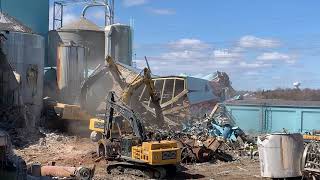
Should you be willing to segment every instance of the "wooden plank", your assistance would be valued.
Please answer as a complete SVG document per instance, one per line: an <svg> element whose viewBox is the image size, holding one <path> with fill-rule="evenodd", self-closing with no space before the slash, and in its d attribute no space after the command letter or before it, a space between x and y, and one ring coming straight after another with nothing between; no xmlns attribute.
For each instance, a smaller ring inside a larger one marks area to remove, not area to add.
<svg viewBox="0 0 320 180"><path fill-rule="evenodd" d="M141 94L139 98L139 101L141 101L141 97L142 98L146 88L146 86L145 84Z"/></svg>
<svg viewBox="0 0 320 180"><path fill-rule="evenodd" d="M165 88L166 83L166 79L165 78L163 85L161 93L160 102L160 106L162 104L163 96Z"/></svg>
<svg viewBox="0 0 320 180"><path fill-rule="evenodd" d="M164 111L163 110L163 115L172 114L170 113L175 113L175 112L185 108L188 108L189 106L190 105L185 105L183 106L177 106Z"/></svg>
<svg viewBox="0 0 320 180"><path fill-rule="evenodd" d="M177 123L176 123L165 116L164 115L164 119L169 125L176 126L179 124ZM143 103L140 103L150 112L151 112L154 117L156 117L155 112L155 110Z"/></svg>
<svg viewBox="0 0 320 180"><path fill-rule="evenodd" d="M166 102L161 105L161 108L163 108L178 101L178 100L188 93L188 90L186 89L184 90L176 96L169 101Z"/></svg>

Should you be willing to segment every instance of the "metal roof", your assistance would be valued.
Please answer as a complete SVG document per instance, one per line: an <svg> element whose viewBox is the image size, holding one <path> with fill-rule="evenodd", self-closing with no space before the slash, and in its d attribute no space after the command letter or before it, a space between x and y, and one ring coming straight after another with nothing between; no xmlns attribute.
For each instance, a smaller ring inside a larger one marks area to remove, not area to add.
<svg viewBox="0 0 320 180"><path fill-rule="evenodd" d="M12 17L5 13L1 12L0 13L0 30L3 31L20 32L29 33L33 33L31 28L28 27L23 24L16 19Z"/></svg>
<svg viewBox="0 0 320 180"><path fill-rule="evenodd" d="M63 26L59 29L60 31L67 30L78 30L95 31L102 31L102 29L98 26L89 20L84 17L80 17L79 20L75 21L72 22L68 24Z"/></svg>
<svg viewBox="0 0 320 180"><path fill-rule="evenodd" d="M234 100L225 102L226 105L234 105L253 106L269 106L288 107L320 107L320 101L294 101L290 100L272 99L246 99L244 100Z"/></svg>
<svg viewBox="0 0 320 180"><path fill-rule="evenodd" d="M202 102L215 100L213 101L220 101L220 98L214 95L212 87L210 86L208 81L203 79L191 77L187 77L186 80L187 80L188 98L190 102L190 104L196 104Z"/></svg>

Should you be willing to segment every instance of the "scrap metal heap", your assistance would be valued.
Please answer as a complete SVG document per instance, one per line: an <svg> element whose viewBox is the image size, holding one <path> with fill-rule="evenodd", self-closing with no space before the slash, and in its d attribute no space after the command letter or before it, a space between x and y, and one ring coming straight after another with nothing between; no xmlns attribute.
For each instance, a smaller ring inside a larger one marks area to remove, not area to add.
<svg viewBox="0 0 320 180"><path fill-rule="evenodd" d="M164 131L159 132L164 138L168 138L174 139L178 142L180 147L182 150L181 160L185 163L201 162L221 160L222 161L231 161L235 159L230 153L234 154L235 151L238 152L234 155L241 156L255 155L253 151L250 152L250 146L253 146L253 141L247 137L243 131L238 127L236 127L232 117L226 110L223 104L217 104L213 109L210 115L198 121L189 121L183 124L182 132L170 131L172 132Z"/></svg>
<svg viewBox="0 0 320 180"><path fill-rule="evenodd" d="M309 177L313 179L319 179L320 177L320 142L318 141L312 141L314 142L310 142L305 148L302 159L302 163L303 169L302 171L305 177Z"/></svg>

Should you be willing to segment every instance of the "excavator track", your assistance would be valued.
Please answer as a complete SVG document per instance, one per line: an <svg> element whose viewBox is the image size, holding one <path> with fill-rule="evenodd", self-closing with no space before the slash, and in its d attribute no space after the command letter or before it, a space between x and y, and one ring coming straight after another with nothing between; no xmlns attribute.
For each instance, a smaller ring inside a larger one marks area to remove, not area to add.
<svg viewBox="0 0 320 180"><path fill-rule="evenodd" d="M113 164L107 165L107 169L106 169L108 174L119 175L132 175L140 177L147 178L163 179L167 176L167 172L166 168L159 166L152 166L145 164L135 163L119 162Z"/></svg>

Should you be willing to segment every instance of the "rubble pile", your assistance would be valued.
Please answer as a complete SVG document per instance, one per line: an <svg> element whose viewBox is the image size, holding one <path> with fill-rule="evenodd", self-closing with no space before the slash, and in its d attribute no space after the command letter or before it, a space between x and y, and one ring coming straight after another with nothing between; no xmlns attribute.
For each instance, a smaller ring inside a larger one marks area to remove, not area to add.
<svg viewBox="0 0 320 180"><path fill-rule="evenodd" d="M208 75L204 77L203 78L209 81L212 88L213 88L214 92L215 95L222 98L224 100L234 96L236 91L233 88L231 84L231 82L227 73L218 71L216 72Z"/></svg>
<svg viewBox="0 0 320 180"><path fill-rule="evenodd" d="M214 108L210 115L199 121L189 121L183 124L183 130L181 131L197 136L203 136L220 137L224 139L225 141L230 142L235 142L239 140L239 138L245 138L245 134L244 133L239 127L235 126L235 123L232 117L225 108L223 104L217 104Z"/></svg>
<svg viewBox="0 0 320 180"><path fill-rule="evenodd" d="M192 120L187 122L183 124L182 132L173 132L172 138L178 141L182 149L182 161L186 163L191 162L202 162L219 160L224 161L231 161L235 159L233 156L237 156L249 155L254 156L254 148L252 142L239 127L236 127L232 117L228 113L225 108L222 104L217 104L214 108L210 115L200 120Z"/></svg>

